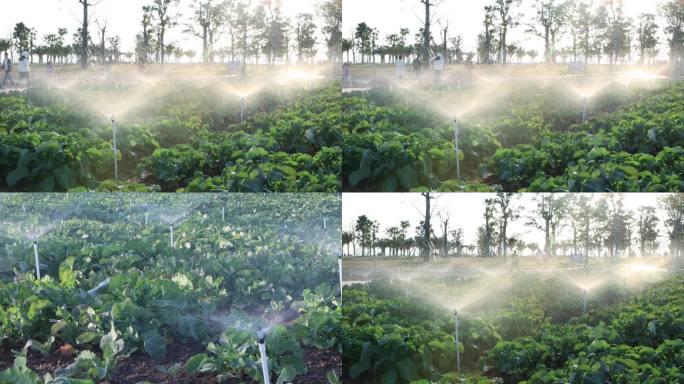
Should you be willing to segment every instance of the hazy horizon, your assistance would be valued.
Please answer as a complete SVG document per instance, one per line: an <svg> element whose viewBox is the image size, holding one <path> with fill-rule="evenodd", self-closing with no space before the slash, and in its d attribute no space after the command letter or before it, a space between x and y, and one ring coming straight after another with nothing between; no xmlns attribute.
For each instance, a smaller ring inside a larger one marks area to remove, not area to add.
<svg viewBox="0 0 684 384"><path fill-rule="evenodd" d="M383 45L387 34L398 33L400 29L406 27L410 29L408 40L411 44L415 42L414 36L422 26L422 21L424 17L424 6L417 0L375 0L371 1L357 0L344 0L343 15L343 36L348 39L353 36L356 26L362 22L366 22L370 27L380 29L379 38ZM438 29L442 25L449 24L449 37L462 36L465 52L475 52L477 48L477 36L483 31L484 6L494 4L494 0L443 0L439 5L433 8L433 25ZM524 0L516 12L524 15L524 22L510 31L508 41L522 45L528 50L535 49L542 55L544 48L543 40L525 31L527 29L526 22L533 13L530 6L530 0ZM660 1L640 0L625 0L624 10L627 16L634 18L642 13L652 13L658 15L657 7ZM662 22L658 21L661 28L659 33L661 54L665 43L662 39ZM435 34L435 40L438 44L442 39ZM565 46L563 39L558 48Z"/></svg>
<svg viewBox="0 0 684 384"><path fill-rule="evenodd" d="M384 237L386 228L399 225L403 219L411 222L409 234L412 238L415 233L415 228L423 219L422 215L425 208L425 201L421 194L415 193L345 193L342 204L343 230L350 231L359 215L366 215L372 220L378 221L380 225L379 233ZM478 228L484 224L485 199L493 198L496 194L472 193L462 193L458 194L438 193L433 201L433 229L437 235L441 235L439 215L448 216L450 231L460 228L464 231L464 240L467 245L477 245ZM544 232L526 224L535 206L534 198L538 194L517 194L513 203L513 207L526 207L521 218L509 224L508 236L520 239L527 243L535 243L543 249L544 241ZM637 213L641 206L654 206L660 221L658 228L660 232L659 243L661 250L667 247L667 236L663 222L667 217L659 207L658 199L665 195L652 193L630 194L622 194L625 208ZM560 241L568 239L561 229ZM588 194L596 199L604 195ZM635 213L634 220L639 217ZM564 227L566 233L569 228Z"/></svg>
<svg viewBox="0 0 684 384"><path fill-rule="evenodd" d="M37 29L37 45L42 44L44 35L56 32L58 28L67 28L68 32L66 42L70 44L72 40L72 36L80 26L80 21L82 17L82 6L75 0L22 0L4 4L0 9L0 38L10 37L15 24L23 21L27 26ZM97 6L90 8L91 32L94 43L98 38L96 20L106 20L108 24L108 36L120 35L122 52L133 51L135 46L135 37L141 28L142 6L150 4L152 1L136 0L100 0ZM199 57L202 47L202 40L183 31L191 13L192 0L180 0L179 5L174 8L174 13L181 14L179 25L171 28L167 34L166 42L179 44L184 50L195 50ZM318 56L325 56L324 42L322 40L321 27L316 14L316 5L321 1L317 0L281 0L283 13L285 17L293 19L299 13L313 13L317 28L316 33L318 49ZM228 38L224 35L215 46L220 47L228 45ZM37 8L41 12L34 12Z"/></svg>

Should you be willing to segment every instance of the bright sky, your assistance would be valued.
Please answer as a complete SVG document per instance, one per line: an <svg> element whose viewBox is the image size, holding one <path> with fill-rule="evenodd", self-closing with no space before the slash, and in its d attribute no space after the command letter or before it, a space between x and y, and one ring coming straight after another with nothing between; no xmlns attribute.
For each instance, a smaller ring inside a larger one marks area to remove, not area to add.
<svg viewBox="0 0 684 384"><path fill-rule="evenodd" d="M68 42L71 43L71 36L80 25L80 21L82 17L82 8L77 0L3 0L0 9L0 35L4 38L10 36L14 25L18 22L23 21L30 27L36 28L40 41L45 34L54 33L61 27L66 27L69 33ZM139 0L99 0L99 5L91 8L91 20L104 20L108 22L109 35L120 35L122 42L123 51L132 50L135 44L135 35L141 30L142 6L151 3L151 1ZM319 0L282 0L284 16L294 19L298 13L311 13L316 17L316 5ZM185 26L181 25L176 27L168 33L167 41L177 43L186 50L193 49L199 53L201 49L201 41L193 36L181 33ZM180 0L177 12L182 15L182 25L192 14L191 6L194 0ZM92 28L93 40L97 42L97 27ZM225 38L223 45L227 45ZM222 46L222 41L217 44ZM259 2L253 1L254 5Z"/></svg>
<svg viewBox="0 0 684 384"><path fill-rule="evenodd" d="M421 26L424 15L424 7L419 0L344 0L343 15L343 31L345 38L350 38L353 34L356 27L360 22L366 22L369 26L380 30L380 36L383 41L386 35L393 33L398 33L400 28L407 27L411 30L410 41L413 42L413 37ZM494 0L442 0L441 4L433 9L433 20L436 26L450 24L450 37L459 35L463 37L465 50L470 52L476 50L478 34L483 31L484 5L494 4ZM657 14L658 0L624 0L626 14L634 18L642 13L652 13ZM523 33L527 29L525 25L515 28L510 34L510 41L518 43L529 49L536 49L541 53L543 49L543 42L530 34ZM525 20L529 20L534 14L530 9L531 0L523 0L519 13L526 15ZM435 32L434 37L439 44L440 39Z"/></svg>
<svg viewBox="0 0 684 384"><path fill-rule="evenodd" d="M350 193L343 196L343 226L345 231L351 230L357 218L362 215L367 215L370 219L380 221L380 232L384 235L387 228L399 225L400 221L407 220L411 222L410 236L415 234L414 229L423 218L425 206L425 200L420 194L414 193L409 194L393 193ZM448 214L450 231L460 228L464 231L465 240L467 244L476 244L478 228L484 224L485 199L496 197L492 194L463 193L459 194L437 194L437 199L433 201L433 219L436 223L432 226L436 233L441 234L439 227L440 213L445 218ZM518 195L513 206L524 208L520 219L512 223L509 230L510 236L518 238L528 243L536 243L542 248L544 243L544 236L543 232L526 225L536 206L533 194ZM659 198L663 195L653 194L623 194L625 207L633 212L637 212L641 206L652 206L658 209L657 214L661 219L660 229L661 237L661 246L667 246L666 230L662 224L666 215L659 209ZM639 215L635 213L632 217L637 220ZM568 239L561 235L560 240ZM593 195L597 200L600 195Z"/></svg>

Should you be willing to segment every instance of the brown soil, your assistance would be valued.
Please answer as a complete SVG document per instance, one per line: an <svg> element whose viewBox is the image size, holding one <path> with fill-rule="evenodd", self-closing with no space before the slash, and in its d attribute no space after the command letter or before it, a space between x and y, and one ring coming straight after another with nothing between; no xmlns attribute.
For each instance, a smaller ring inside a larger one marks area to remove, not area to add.
<svg viewBox="0 0 684 384"><path fill-rule="evenodd" d="M175 344L168 347L168 353L163 362L156 362L143 354L136 354L119 362L117 369L108 384L134 384L146 381L157 384L215 384L219 382L211 375L191 375L186 372L184 366L187 359L196 354L204 352L206 348L201 344L194 342L184 344ZM327 383L326 374L334 369L340 377L342 368L340 354L333 350L320 351L314 348L305 347L308 373L295 379L292 384L322 384ZM54 351L50 356L44 357L30 350L28 356L28 366L42 376L46 373L53 373L57 368L66 366L73 362L74 357L65 358ZM0 350L0 371L12 366L14 359L12 352L8 350ZM180 362L181 368L175 377L171 377L157 368L161 366L168 367ZM261 384L255 382L248 377L239 377L222 381L222 384Z"/></svg>

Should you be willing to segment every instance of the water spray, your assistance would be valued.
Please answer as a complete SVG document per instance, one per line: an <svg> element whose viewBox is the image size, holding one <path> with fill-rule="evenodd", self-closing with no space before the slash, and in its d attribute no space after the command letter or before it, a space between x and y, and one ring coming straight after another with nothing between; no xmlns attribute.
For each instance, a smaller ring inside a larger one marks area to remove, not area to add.
<svg viewBox="0 0 684 384"><path fill-rule="evenodd" d="M240 105L240 122L243 123L245 119L246 102L244 96L241 96Z"/></svg>
<svg viewBox="0 0 684 384"><path fill-rule="evenodd" d="M117 181L119 180L118 176L118 172L117 143L116 133L117 129L116 120L115 116L111 116L112 130L113 145L114 163L114 172L115 180Z"/></svg>
<svg viewBox="0 0 684 384"><path fill-rule="evenodd" d="M582 315L585 316L586 314L587 308L588 290L585 289L583 292L583 310Z"/></svg>
<svg viewBox="0 0 684 384"><path fill-rule="evenodd" d="M94 288L88 291L88 296L89 294L92 298L100 294L109 287L110 281L109 277L107 279L102 282L97 286Z"/></svg>
<svg viewBox="0 0 684 384"><path fill-rule="evenodd" d="M38 240L37 236L33 236L33 245L35 262L36 274L38 280L42 279L41 278L40 267L40 261L38 251Z"/></svg>
<svg viewBox="0 0 684 384"><path fill-rule="evenodd" d="M460 349L459 344L460 346L459 330L460 326L459 321L459 314L457 310L454 311L455 327L455 336L456 356L457 370L460 374L461 371L460 356Z"/></svg>
<svg viewBox="0 0 684 384"><path fill-rule="evenodd" d="M587 123L587 98L585 95L583 98L583 106L582 119L582 123L585 124Z"/></svg>
<svg viewBox="0 0 684 384"><path fill-rule="evenodd" d="M460 169L460 161L459 140L459 135L460 127L459 129L458 119L454 119L454 130L455 146L456 160L457 176L457 180L461 180Z"/></svg>
<svg viewBox="0 0 684 384"><path fill-rule="evenodd" d="M259 327L257 331L257 335L259 348L261 359L262 371L264 380L264 384L270 384L270 374L268 364L268 359L266 351L265 338L265 332Z"/></svg>

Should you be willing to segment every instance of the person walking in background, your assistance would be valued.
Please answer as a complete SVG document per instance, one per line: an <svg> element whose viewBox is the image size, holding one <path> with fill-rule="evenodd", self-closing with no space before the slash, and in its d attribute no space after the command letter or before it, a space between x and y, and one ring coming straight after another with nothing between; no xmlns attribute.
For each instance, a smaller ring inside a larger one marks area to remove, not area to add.
<svg viewBox="0 0 684 384"><path fill-rule="evenodd" d="M46 68L48 80L52 78L54 74L54 70L53 63L50 61L49 61Z"/></svg>
<svg viewBox="0 0 684 384"><path fill-rule="evenodd" d="M473 85L473 74L474 66L472 56L468 56L468 57L465 63L466 74L465 75L465 87L469 87Z"/></svg>
<svg viewBox="0 0 684 384"><path fill-rule="evenodd" d="M413 70L417 73L419 73L421 71L422 67L422 63L419 57L416 57L413 62L412 64L413 66Z"/></svg>
<svg viewBox="0 0 684 384"><path fill-rule="evenodd" d="M440 85L442 82L442 74L444 70L444 63L443 59L441 55L437 55L434 59L433 61L434 77L434 81L436 85Z"/></svg>
<svg viewBox="0 0 684 384"><path fill-rule="evenodd" d="M8 81L13 85L15 85L15 84L11 76L12 66L12 61L9 57L8 53L6 51L4 54L4 59L2 63L2 69L4 73L2 84L0 84L0 88L4 88Z"/></svg>
<svg viewBox="0 0 684 384"><path fill-rule="evenodd" d="M343 66L343 87L352 88L351 71L350 64L348 63L344 63Z"/></svg>
<svg viewBox="0 0 684 384"><path fill-rule="evenodd" d="M30 88L30 69L29 56L28 52L23 52L21 55L18 66L19 81L26 80L27 88Z"/></svg>
<svg viewBox="0 0 684 384"><path fill-rule="evenodd" d="M406 73L406 64L404 60L403 56L399 56L397 59L395 66L395 71L397 78L401 81L404 77Z"/></svg>

